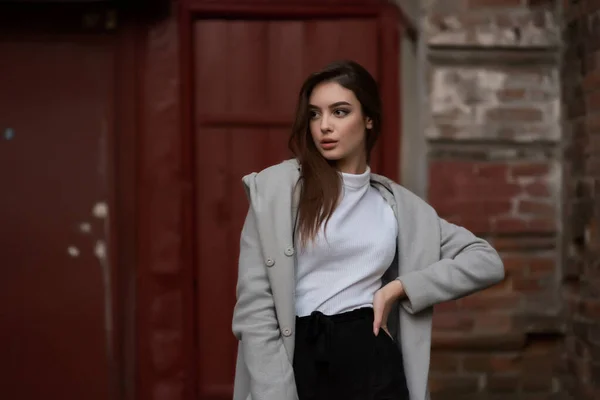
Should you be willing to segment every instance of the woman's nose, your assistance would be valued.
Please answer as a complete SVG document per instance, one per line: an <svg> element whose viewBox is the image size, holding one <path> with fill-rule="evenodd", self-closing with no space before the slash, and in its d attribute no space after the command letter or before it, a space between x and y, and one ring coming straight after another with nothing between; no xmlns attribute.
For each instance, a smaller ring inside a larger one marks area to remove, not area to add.
<svg viewBox="0 0 600 400"><path fill-rule="evenodd" d="M328 116L324 115L323 117L322 115L321 121L320 128L323 133L326 133L331 131L330 120Z"/></svg>

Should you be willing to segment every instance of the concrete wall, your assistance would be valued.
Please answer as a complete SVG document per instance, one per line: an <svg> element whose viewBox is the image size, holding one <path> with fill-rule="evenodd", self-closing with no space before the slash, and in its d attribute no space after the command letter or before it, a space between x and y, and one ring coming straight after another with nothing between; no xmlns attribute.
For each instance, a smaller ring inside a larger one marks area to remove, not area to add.
<svg viewBox="0 0 600 400"><path fill-rule="evenodd" d="M600 60L598 50L600 46L600 3L591 1L575 2L565 2L563 26L565 45L563 55L562 79L564 120L564 199L565 203L564 222L564 239L565 254L563 268L563 282L567 330L566 351L563 363L566 372L564 382L566 390L577 400L600 399L600 172Z"/></svg>
<svg viewBox="0 0 600 400"><path fill-rule="evenodd" d="M564 320L561 313L563 303L560 294L562 247L562 142L559 56L561 41L558 4L546 1L506 0L432 0L420 2L419 19L420 31L416 69L423 74L422 102L419 132L404 134L405 163L416 168L411 174L404 165L407 186L423 194L444 218L468 228L491 242L502 255L507 271L507 279L495 287L460 300L439 305L435 310L431 381L433 399L552 399L563 395L559 366L563 348ZM424 150L410 153L408 146ZM406 87L415 85L405 77Z"/></svg>

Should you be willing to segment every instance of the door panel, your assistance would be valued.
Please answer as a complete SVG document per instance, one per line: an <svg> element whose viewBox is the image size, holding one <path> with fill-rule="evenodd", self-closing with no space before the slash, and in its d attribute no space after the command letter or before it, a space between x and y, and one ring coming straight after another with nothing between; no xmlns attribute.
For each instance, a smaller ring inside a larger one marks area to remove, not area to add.
<svg viewBox="0 0 600 400"><path fill-rule="evenodd" d="M369 19L349 19L337 21L310 21L305 23L304 38L304 49L306 53L304 63L306 73L320 69L326 64L337 59L351 59L361 63L377 80L377 56L378 52L377 33L377 21Z"/></svg>
<svg viewBox="0 0 600 400"><path fill-rule="evenodd" d="M336 59L349 58L360 62L377 77L378 67L377 21L373 19L344 19L340 20L283 21L201 20L195 23L194 32L195 175L196 213L196 272L197 282L199 393L201 399L231 399L237 343L231 332L232 309L234 305L240 232L248 205L241 181L242 176L290 158L287 143L300 85L309 73Z"/></svg>
<svg viewBox="0 0 600 400"><path fill-rule="evenodd" d="M112 157L111 149L114 67L114 61L109 38L97 40L88 35L22 35L13 33L0 42L3 61L0 65L0 76L4 77L0 94L0 135L0 169L2 222L0 228L2 278L0 282L0 352L4 366L0 380L0 399L74 399L107 400L110 396L109 362L112 351L106 337L113 334L111 321L111 264L106 251L109 241L107 214L113 211L109 190L109 174Z"/></svg>

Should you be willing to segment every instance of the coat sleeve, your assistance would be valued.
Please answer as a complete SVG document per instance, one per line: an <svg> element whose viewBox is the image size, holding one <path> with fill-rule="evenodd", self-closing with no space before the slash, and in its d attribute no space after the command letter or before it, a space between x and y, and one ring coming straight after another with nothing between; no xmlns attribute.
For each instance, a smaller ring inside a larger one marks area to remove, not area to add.
<svg viewBox="0 0 600 400"><path fill-rule="evenodd" d="M237 301L234 309L232 325L233 332L240 342L239 350L243 352L243 358L250 376L250 393L253 400L297 400L293 369L284 347L275 312L275 307L270 285L258 239L258 233L254 213L251 207L241 233L237 293Z"/></svg>
<svg viewBox="0 0 600 400"><path fill-rule="evenodd" d="M504 268L501 258L488 242L477 237L466 229L450 223L439 218L441 238L440 260L424 268L413 271L398 278L402 284L407 297L402 302L403 307L411 314L417 313L436 304L465 296L488 287L499 282L504 279Z"/></svg>

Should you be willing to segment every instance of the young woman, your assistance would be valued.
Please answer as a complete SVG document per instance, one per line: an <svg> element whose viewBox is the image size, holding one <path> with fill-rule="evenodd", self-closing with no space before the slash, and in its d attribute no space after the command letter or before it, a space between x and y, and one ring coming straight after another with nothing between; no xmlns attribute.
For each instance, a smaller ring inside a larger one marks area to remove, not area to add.
<svg viewBox="0 0 600 400"><path fill-rule="evenodd" d="M233 331L239 341L234 394L234 400L392 400L424 400L429 398L427 387L430 350L432 305L467 295L501 281L504 277L503 265L496 251L486 242L464 229L440 219L432 208L416 196L387 178L370 173L369 156L381 130L381 103L376 82L364 68L353 62L337 62L310 76L302 87L290 142L295 158L243 178L250 205L241 236L237 298L233 319Z"/></svg>

